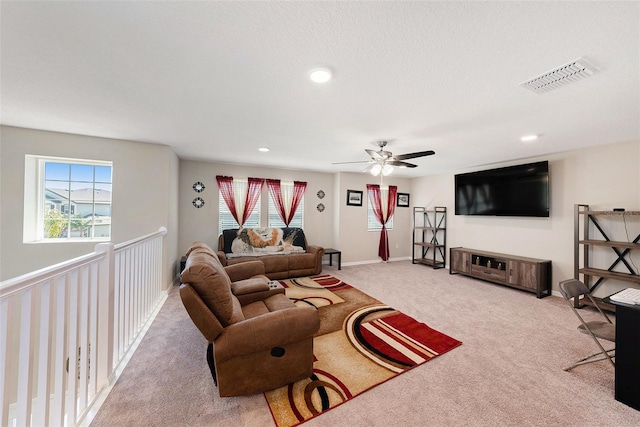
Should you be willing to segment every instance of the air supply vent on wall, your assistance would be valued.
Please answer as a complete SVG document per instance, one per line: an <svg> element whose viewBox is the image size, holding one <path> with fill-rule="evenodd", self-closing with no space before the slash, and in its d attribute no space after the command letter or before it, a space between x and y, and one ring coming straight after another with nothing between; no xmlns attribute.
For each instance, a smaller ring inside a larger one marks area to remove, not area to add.
<svg viewBox="0 0 640 427"><path fill-rule="evenodd" d="M581 57L571 62L529 80L519 85L537 93L543 93L564 86L568 84L588 77L599 71L596 67L589 63L586 59Z"/></svg>

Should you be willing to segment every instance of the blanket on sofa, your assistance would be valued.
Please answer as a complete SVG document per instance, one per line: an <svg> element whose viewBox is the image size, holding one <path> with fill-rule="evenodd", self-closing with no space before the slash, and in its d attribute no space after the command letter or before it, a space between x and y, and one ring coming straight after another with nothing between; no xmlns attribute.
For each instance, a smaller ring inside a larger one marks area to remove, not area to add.
<svg viewBox="0 0 640 427"><path fill-rule="evenodd" d="M302 228L246 228L223 230L224 246L224 251L228 259L229 258L244 256L282 255L299 252L306 252L306 240Z"/></svg>

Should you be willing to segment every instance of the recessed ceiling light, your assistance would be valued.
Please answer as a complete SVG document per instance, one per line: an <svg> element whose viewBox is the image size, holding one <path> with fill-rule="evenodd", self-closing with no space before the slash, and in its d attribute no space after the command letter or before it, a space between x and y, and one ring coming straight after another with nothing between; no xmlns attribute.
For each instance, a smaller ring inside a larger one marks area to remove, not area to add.
<svg viewBox="0 0 640 427"><path fill-rule="evenodd" d="M332 77L332 71L327 68L315 68L309 72L309 76L312 81L316 83L324 83L329 81Z"/></svg>
<svg viewBox="0 0 640 427"><path fill-rule="evenodd" d="M261 147L257 149L261 152L268 152L271 150L267 147Z"/></svg>
<svg viewBox="0 0 640 427"><path fill-rule="evenodd" d="M538 137L538 135L525 135L520 138L522 142L528 142L536 140Z"/></svg>

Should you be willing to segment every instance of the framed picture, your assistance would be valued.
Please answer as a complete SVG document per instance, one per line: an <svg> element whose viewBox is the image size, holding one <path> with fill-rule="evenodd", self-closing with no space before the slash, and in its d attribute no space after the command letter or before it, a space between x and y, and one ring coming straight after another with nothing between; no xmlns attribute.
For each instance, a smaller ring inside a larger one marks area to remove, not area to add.
<svg viewBox="0 0 640 427"><path fill-rule="evenodd" d="M349 190L347 190L347 198L346 202L347 206L362 206L363 195L363 191Z"/></svg>
<svg viewBox="0 0 640 427"><path fill-rule="evenodd" d="M396 206L399 207L409 207L410 203L410 194L406 193L397 193L397 202Z"/></svg>

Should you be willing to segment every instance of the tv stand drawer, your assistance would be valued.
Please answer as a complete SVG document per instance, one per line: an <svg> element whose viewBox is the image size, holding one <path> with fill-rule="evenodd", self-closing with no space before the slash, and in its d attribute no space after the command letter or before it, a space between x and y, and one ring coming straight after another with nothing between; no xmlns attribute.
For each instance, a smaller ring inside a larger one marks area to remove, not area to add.
<svg viewBox="0 0 640 427"><path fill-rule="evenodd" d="M480 278L493 281L506 282L506 274L505 270L499 270L495 268L491 268L475 265L471 265L471 274Z"/></svg>

